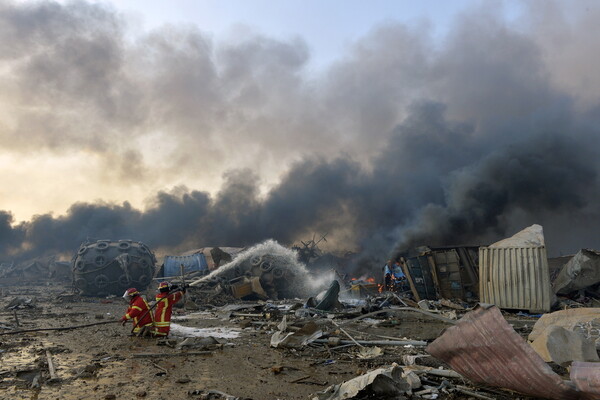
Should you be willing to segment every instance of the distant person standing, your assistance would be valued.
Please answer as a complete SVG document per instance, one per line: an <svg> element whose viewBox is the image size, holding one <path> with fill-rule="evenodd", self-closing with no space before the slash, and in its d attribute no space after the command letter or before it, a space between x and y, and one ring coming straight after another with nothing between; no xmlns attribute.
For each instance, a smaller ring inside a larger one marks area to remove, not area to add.
<svg viewBox="0 0 600 400"><path fill-rule="evenodd" d="M402 268L402 263L399 261L395 261L392 273L393 273L395 279L406 279L406 277Z"/></svg>
<svg viewBox="0 0 600 400"><path fill-rule="evenodd" d="M183 293L185 293L185 287L179 288L176 286L172 286L167 282L160 282L158 288L158 292L155 299L156 301L156 309L154 313L155 326L154 335L158 337L167 337L170 331L170 323L173 305L179 301L183 297Z"/></svg>
<svg viewBox="0 0 600 400"><path fill-rule="evenodd" d="M393 283L393 279L392 275L393 269L393 263L391 259L386 261L386 263L383 268L384 282L384 290L388 291L392 289Z"/></svg>
<svg viewBox="0 0 600 400"><path fill-rule="evenodd" d="M124 293L123 298L130 302L125 315L121 319L123 327L128 321L132 320L133 324L132 334L139 336L152 336L153 320L148 303L144 297L140 295L139 291L135 288L130 288Z"/></svg>
<svg viewBox="0 0 600 400"><path fill-rule="evenodd" d="M397 260L394 264L393 271L392 271L395 281L395 289L398 291L403 291L407 290L407 281L406 276L403 269L404 262Z"/></svg>

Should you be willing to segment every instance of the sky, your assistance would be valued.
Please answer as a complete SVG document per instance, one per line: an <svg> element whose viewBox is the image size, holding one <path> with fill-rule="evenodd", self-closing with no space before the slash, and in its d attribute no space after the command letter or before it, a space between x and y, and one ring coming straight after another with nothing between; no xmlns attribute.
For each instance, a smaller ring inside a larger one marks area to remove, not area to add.
<svg viewBox="0 0 600 400"><path fill-rule="evenodd" d="M399 23L441 40L455 22L456 16L481 3L471 0L458 0L450 2L430 0L417 2L403 1L283 1L263 0L197 1L191 0L163 1L127 0L123 1L93 1L81 3L68 1L50 2L37 1L1 2L7 7L34 12L34 8L49 8L54 4L67 10L82 4L106 10L121 26L112 34L120 36L120 40L131 41L130 46L135 47L148 36L174 33L176 29L196 31L215 47L242 40L249 35L287 43L298 42L303 48L298 73L308 80L319 80L331 66L349 56L353 45L381 25ZM223 182L222 175L229 169L253 163L263 177L262 190L267 190L286 169L280 166L297 158L292 152L275 160L263 159L257 166L252 159L257 156L255 149L250 160L239 162L220 155L218 160L201 153L205 150L199 147L194 154L186 154L186 158L208 159L207 163L199 163L200 171L177 175L139 177L142 167L132 172L122 170L131 167L125 159L128 155L136 154L135 162L142 158L156 160L166 157L177 157L178 144L169 142L165 132L144 127L144 132L129 146L140 150L122 149L119 143L113 144L114 150L98 154L95 150L77 146L64 152L55 152L56 141L49 140L27 149L25 154L8 149L0 154L0 169L5 182L0 192L0 209L10 210L17 221L25 221L37 214L50 212L62 214L76 201L126 201L143 208L145 200L160 190L168 190L183 185L215 193ZM498 12L510 15L519 10L519 2L491 2ZM79 128L100 136L104 133L87 126L84 119ZM131 174L138 175L124 186L121 181ZM24 132L18 141L25 142L31 133ZM233 144L226 142L214 144L224 148ZM11 68L9 59L4 61L4 70ZM142 43L134 52L144 52ZM127 132L119 131L116 136L127 136ZM141 76L149 71L138 71ZM139 65L145 70L148 65ZM124 56L134 58L136 54ZM90 59L83 62L95 63ZM18 124L26 121L12 121Z"/></svg>
<svg viewBox="0 0 600 400"><path fill-rule="evenodd" d="M398 1L382 0L368 1L352 0L340 1L296 0L282 1L264 0L196 1L192 0L169 2L134 0L132 1L115 1L111 3L137 23L139 29L144 30L156 28L166 23L175 24L193 24L218 39L227 36L242 26L275 38L284 39L298 36L307 42L310 53L310 62L316 69L325 67L343 55L353 42L363 36L376 26L387 21L398 21L410 25L429 23L434 33L440 36L447 32L457 14L477 3L473 0L438 1L434 0L414 1ZM510 15L520 8L516 2L505 2L504 11Z"/></svg>
<svg viewBox="0 0 600 400"><path fill-rule="evenodd" d="M384 258L408 246L422 244L490 243L536 222L544 226L551 254L571 253L582 247L600 247L594 231L600 219L597 147L599 143L600 77L599 7L595 1L326 1L0 1L0 175L0 260L69 251L88 238L135 239L171 251L215 245L244 246L271 238L286 244L328 232L327 247L359 251L367 258Z"/></svg>

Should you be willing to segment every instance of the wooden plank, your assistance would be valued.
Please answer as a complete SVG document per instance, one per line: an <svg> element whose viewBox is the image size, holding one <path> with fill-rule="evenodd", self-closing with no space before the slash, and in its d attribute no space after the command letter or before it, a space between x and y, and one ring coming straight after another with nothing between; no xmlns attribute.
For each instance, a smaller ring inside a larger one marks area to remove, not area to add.
<svg viewBox="0 0 600 400"><path fill-rule="evenodd" d="M404 260L402 269L403 268L405 276L406 276L409 283L409 285L414 296L416 301L419 302L421 299L416 288L409 270L408 265L409 260Z"/></svg>

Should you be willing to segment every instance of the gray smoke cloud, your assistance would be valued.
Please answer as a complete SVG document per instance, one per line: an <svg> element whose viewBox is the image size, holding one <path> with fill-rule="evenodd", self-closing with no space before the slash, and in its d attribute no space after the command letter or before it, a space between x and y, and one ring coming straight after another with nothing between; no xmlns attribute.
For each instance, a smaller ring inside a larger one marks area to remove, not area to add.
<svg viewBox="0 0 600 400"><path fill-rule="evenodd" d="M85 238L134 239L170 251L206 246L245 246L271 237L287 245L318 232L327 232L330 246L361 251L360 263L375 265L397 252L415 245L487 244L535 222L544 225L549 254L570 253L582 247L600 247L594 228L600 223L598 150L600 118L599 78L592 67L600 63L599 43L589 40L600 33L591 16L600 15L600 8L593 2L586 3L588 12L570 11L563 2L526 2L519 20L507 20L500 9L476 8L459 17L446 37L435 41L426 25L409 27L393 21L376 27L353 45L346 55L322 72L308 72L309 48L301 38L275 39L253 32L218 41L196 28L167 26L132 38L125 17L105 6L79 1L66 4L43 2L22 4L2 1L0 7L0 102L7 105L5 122L0 125L0 142L8 151L26 153L37 147L58 154L86 151L104 162L108 179L123 185L169 186L168 182L222 175L222 187L213 193L180 186L150 196L144 209L126 203L75 202L64 215L43 214L16 224L9 210L0 212L0 244L1 260L74 250ZM141 142L156 140L164 146L158 164ZM265 180L278 180L264 193Z"/></svg>

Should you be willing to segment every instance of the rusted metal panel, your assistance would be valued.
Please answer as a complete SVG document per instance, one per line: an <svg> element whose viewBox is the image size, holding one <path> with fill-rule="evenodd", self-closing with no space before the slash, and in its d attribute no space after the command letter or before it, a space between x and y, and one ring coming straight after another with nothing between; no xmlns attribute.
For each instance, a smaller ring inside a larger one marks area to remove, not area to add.
<svg viewBox="0 0 600 400"><path fill-rule="evenodd" d="M432 269L439 282L439 290L441 297L449 299L462 299L466 300L478 297L478 284L477 273L474 266L470 262L459 255L460 250L466 252L467 248L455 248L444 250L433 250L432 254L434 262Z"/></svg>
<svg viewBox="0 0 600 400"><path fill-rule="evenodd" d="M449 328L437 339L427 347L427 351L435 357L446 362L455 370L476 383L506 388L532 396L560 400L579 399L581 394L555 373L520 335L518 335L506 321L497 307L486 308L480 308L467 314L454 326Z"/></svg>
<svg viewBox="0 0 600 400"><path fill-rule="evenodd" d="M477 265L473 260L477 255L477 248L470 246L455 246L451 247L435 248L422 247L404 255L405 263L405 272L414 295L417 300L424 299L435 300L440 298L470 300L478 298L478 289L479 283Z"/></svg>
<svg viewBox="0 0 600 400"><path fill-rule="evenodd" d="M416 298L421 299L437 300L439 296L439 293L436 287L429 261L427 255L419 255L419 256L407 258L405 263L408 273L404 272L409 278L409 283L412 283L411 290L414 286L413 292Z"/></svg>
<svg viewBox="0 0 600 400"><path fill-rule="evenodd" d="M571 379L578 390L584 393L584 397L587 399L600 399L600 363L584 362L576 361L572 363L570 375Z"/></svg>
<svg viewBox="0 0 600 400"><path fill-rule="evenodd" d="M539 247L511 247L501 248L479 247L479 274L480 302L494 304L501 308L514 309L525 309L534 312L550 312L553 294L551 286L545 246Z"/></svg>

